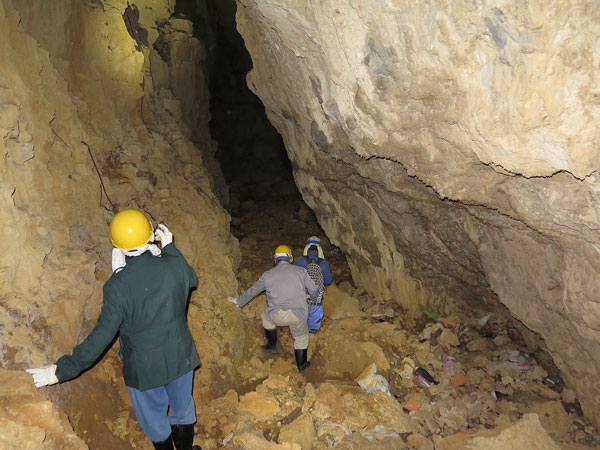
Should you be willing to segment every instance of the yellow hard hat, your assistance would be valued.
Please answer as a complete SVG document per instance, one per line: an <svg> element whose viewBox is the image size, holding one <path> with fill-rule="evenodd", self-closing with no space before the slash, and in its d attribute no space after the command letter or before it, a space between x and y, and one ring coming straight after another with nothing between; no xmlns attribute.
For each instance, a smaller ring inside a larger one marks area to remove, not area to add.
<svg viewBox="0 0 600 450"><path fill-rule="evenodd" d="M285 245L281 245L277 247L275 251L274 256L275 261L282 259L288 259L290 263L293 261L293 256L290 247L289 247Z"/></svg>
<svg viewBox="0 0 600 450"><path fill-rule="evenodd" d="M151 240L153 236L153 228L150 222L142 212L132 209L128 209L118 212L113 218L110 225L110 231L111 241L114 246L123 250L132 250L143 246Z"/></svg>

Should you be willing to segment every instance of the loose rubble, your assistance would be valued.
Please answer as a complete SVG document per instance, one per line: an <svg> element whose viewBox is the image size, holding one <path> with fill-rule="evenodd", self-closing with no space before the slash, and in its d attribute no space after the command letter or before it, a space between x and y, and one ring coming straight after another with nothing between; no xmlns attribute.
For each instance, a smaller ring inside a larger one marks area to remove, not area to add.
<svg viewBox="0 0 600 450"><path fill-rule="evenodd" d="M317 450L331 448L451 450L458 449L587 449L598 443L598 431L584 420L577 408L574 392L564 387L560 380L551 380L546 369L525 348L521 349L501 327L494 325L494 318L427 317L420 327L404 312L387 302L368 298L363 292L356 292L348 282L328 289L326 293L326 314L321 332L311 336L309 351L313 365L304 378L295 369L291 351L292 339L288 332L281 331L281 356L260 354L261 339L257 337L251 348L250 366L255 368L256 389L239 396L232 390L200 413L198 434L206 434L202 448L253 449L257 448ZM354 305L347 311L342 305ZM240 373L250 374L241 367Z"/></svg>
<svg viewBox="0 0 600 450"><path fill-rule="evenodd" d="M204 449L367 449L417 449L421 450L555 448L566 450L588 449L600 441L600 434L581 415L575 392L565 386L551 360L538 351L539 342L496 310L476 310L447 315L438 313L433 307L404 311L395 300L371 296L352 284L342 258L328 242L325 251L334 258L332 268L336 284L328 287L325 294L323 328L316 334L310 335L309 356L312 366L303 377L297 372L293 354L293 340L286 328L279 331L280 354L274 355L260 351L265 339L259 322L265 300L252 303L233 322L242 324L247 333L243 358L235 363L236 372L235 389L204 406L198 405L197 443ZM263 208L246 215L241 226L243 262L239 277L242 287L249 286L272 262L260 256L281 242L302 242L303 237L320 232L301 221L297 210L288 210L285 215L292 218L296 235L290 235L289 229L270 228L269 221L274 214L265 203Z"/></svg>

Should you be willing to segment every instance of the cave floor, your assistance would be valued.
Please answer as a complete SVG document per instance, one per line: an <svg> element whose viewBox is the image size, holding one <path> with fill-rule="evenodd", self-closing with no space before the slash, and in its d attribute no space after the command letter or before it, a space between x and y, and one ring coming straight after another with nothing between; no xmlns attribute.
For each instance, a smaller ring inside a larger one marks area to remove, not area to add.
<svg viewBox="0 0 600 450"><path fill-rule="evenodd" d="M294 442L304 448L321 449L457 449L466 447L466 440L476 437L490 439L507 429L498 440L502 448L521 448L525 434L546 448L551 448L548 434L559 448L575 450L600 444L600 434L583 417L574 399L563 387L555 367L535 355L525 354L520 336L501 318L451 317L435 321L424 315L413 319L397 304L373 298L353 284L344 255L327 240L312 213L301 201L288 198L264 203L251 201L244 202L232 220L232 231L240 241L242 260L238 277L241 290L246 289L266 270L272 267L272 252L277 245L286 244L292 247L295 255L301 254L303 243L308 236L317 235L323 239L325 254L331 265L336 286L327 290L325 297L325 316L320 332L310 336L309 355L312 365L303 377L297 372L293 352L293 341L287 328L278 330L279 355L262 353L260 346L265 344L259 317L266 304L263 294L241 310L247 334L235 390L198 409L197 442L204 448L270 448L292 449ZM420 367L435 379L436 385L412 374ZM490 448L487 440L477 448Z"/></svg>
<svg viewBox="0 0 600 450"><path fill-rule="evenodd" d="M523 448L524 438L540 444L536 448L587 449L600 445L600 433L583 418L573 393L565 390L554 366L539 354L525 355L524 339L499 313L488 318L452 315L445 320L433 320L425 315L411 316L400 305L370 296L352 282L344 254L327 240L310 210L297 198L242 202L232 219L232 231L240 241L242 257L238 275L240 289L246 289L266 270L272 267L272 253L277 244L291 245L295 255L301 254L305 239L312 235L320 236L334 275L334 286L327 289L325 297L325 316L320 332L310 336L309 357L312 365L303 377L295 366L292 337L286 328L278 330L279 355L265 354L260 347L265 343L259 316L267 303L263 294L239 311L245 332L245 343L236 366L237 375L227 394L215 393L213 401L197 405L196 443L205 450L218 448L241 449L457 449L467 448L466 441L477 437L481 442L471 448ZM75 430L91 449L152 449L136 422L121 377L117 346L112 347L94 370L86 372L78 380L48 388L51 399L66 411ZM413 375L416 369L423 368L439 384L427 383ZM98 379L111 381L113 390L104 390Z"/></svg>

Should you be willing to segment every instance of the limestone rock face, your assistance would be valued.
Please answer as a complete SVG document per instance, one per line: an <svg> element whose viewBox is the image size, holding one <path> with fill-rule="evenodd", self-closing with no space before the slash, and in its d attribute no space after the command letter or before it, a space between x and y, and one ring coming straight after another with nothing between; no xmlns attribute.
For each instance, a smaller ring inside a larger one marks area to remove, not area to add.
<svg viewBox="0 0 600 450"><path fill-rule="evenodd" d="M343 0L335 2L298 2L291 0L238 0L237 23L254 63L247 84L262 99L270 119L284 138L302 196L315 212L331 240L348 254L355 281L373 293L409 306L424 302L448 312L460 300L475 305L499 299L520 321L543 337L568 385L578 393L584 412L600 424L600 315L598 270L600 266L598 223L600 145L598 91L600 87L599 54L600 16L593 1L465 2L375 2L367 0Z"/></svg>
<svg viewBox="0 0 600 450"><path fill-rule="evenodd" d="M0 437L0 447L8 449L25 449L29 450L66 448L81 450L89 448L74 433L65 414L61 412L48 400L38 393L33 384L30 376L25 372L0 369L0 426L2 430Z"/></svg>

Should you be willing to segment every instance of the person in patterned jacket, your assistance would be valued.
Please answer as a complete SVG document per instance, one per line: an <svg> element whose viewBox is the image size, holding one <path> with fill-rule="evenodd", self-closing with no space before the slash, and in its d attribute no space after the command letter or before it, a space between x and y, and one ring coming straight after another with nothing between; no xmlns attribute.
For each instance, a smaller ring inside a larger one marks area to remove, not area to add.
<svg viewBox="0 0 600 450"><path fill-rule="evenodd" d="M302 256L298 257L293 264L298 266L307 268L312 276L318 280L322 279L321 289L329 285L333 282L333 276L329 264L325 259L320 239L316 236L312 236L307 239ZM310 333L316 333L321 327L321 323L323 316L323 290L319 299L315 302L309 302L308 328ZM321 274L312 270L312 263L317 265L320 270Z"/></svg>

